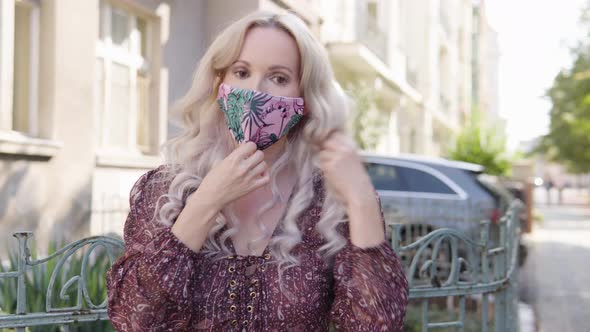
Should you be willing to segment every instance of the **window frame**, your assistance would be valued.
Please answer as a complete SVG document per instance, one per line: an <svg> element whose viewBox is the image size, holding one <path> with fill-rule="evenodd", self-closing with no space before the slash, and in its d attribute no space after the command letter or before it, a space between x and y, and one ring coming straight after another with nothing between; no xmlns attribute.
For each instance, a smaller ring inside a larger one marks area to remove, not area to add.
<svg viewBox="0 0 590 332"><path fill-rule="evenodd" d="M392 191L401 192L405 191L406 185L405 180L399 176L401 175L398 170L397 166L383 163L368 161L369 162L364 162L364 165L366 169L369 164L372 165L368 167L383 167L392 168L395 174L396 179L391 179L390 177L390 180L392 180L402 188L398 189L382 189L378 188L375 185L375 180L372 176L371 178L371 173L367 168L367 172L369 175L373 184L377 190L386 191Z"/></svg>
<svg viewBox="0 0 590 332"><path fill-rule="evenodd" d="M132 156L149 158L158 155L158 146L165 138L166 133L164 129L166 125L166 110L160 105L161 91L159 83L159 72L160 68L159 59L161 50L157 48L159 37L160 17L154 12L128 1L102 0L99 4L99 24L96 45L95 82L94 105L96 124L96 143L99 163L111 164L115 156ZM109 144L108 139L109 124L111 114L108 110L111 104L112 80L112 68L115 63L121 65L129 70L129 117L126 144ZM147 76L148 84L147 103L149 116L147 126L147 145L140 145L138 134L140 104L138 100L138 93L139 75ZM111 29L111 20L113 9L123 11L127 16L127 24L129 38L127 51L122 49L113 44ZM142 53L142 39L137 29L139 19L144 20L147 33L145 49L145 58ZM98 62L102 60L102 74L99 70ZM99 75L104 75L103 79L99 81ZM104 30L104 39L101 37ZM98 86L100 81L102 86Z"/></svg>
<svg viewBox="0 0 590 332"><path fill-rule="evenodd" d="M39 0L14 0L10 1L0 1L0 52L2 52L0 64L0 154L49 158L53 157L63 147L63 143L55 140L51 137L41 137L41 130L39 102L39 90L41 27L41 6ZM16 6L23 6L30 10L29 35L29 49L30 57L27 81L34 83L28 85L28 126L27 131L16 131L13 126L14 100L15 63L14 56L16 44L14 38L16 26Z"/></svg>
<svg viewBox="0 0 590 332"><path fill-rule="evenodd" d="M467 193L451 179L441 172L431 167L414 162L380 158L364 157L363 159L363 163L369 163L378 164L396 167L403 167L410 168L424 172L434 177L442 182L450 188L456 194L429 193L421 192L390 190L377 190L377 192L385 196L410 197L437 199L466 200L468 197ZM402 173L396 170L398 174Z"/></svg>
<svg viewBox="0 0 590 332"><path fill-rule="evenodd" d="M5 22L0 31L4 35L0 36L0 49L7 53L2 55L3 61L0 65L0 102L0 128L4 136L39 138L39 94L40 38L40 5L39 0L14 0L12 1L3 1L0 10L0 21ZM29 53L27 68L26 86L27 112L26 117L28 121L26 130L16 130L14 125L15 111L15 83L16 67L15 54L17 43L15 39L17 7L20 7L28 11L28 28L29 32L26 46Z"/></svg>
<svg viewBox="0 0 590 332"><path fill-rule="evenodd" d="M396 166L400 174L400 177L404 179L404 182L407 188L407 191L419 193L435 194L439 194L456 195L456 191L453 188L433 174L423 170L412 167ZM432 178L440 184L450 191L450 192L423 191L413 190L413 185L408 176L410 172L414 172L420 176L427 176Z"/></svg>

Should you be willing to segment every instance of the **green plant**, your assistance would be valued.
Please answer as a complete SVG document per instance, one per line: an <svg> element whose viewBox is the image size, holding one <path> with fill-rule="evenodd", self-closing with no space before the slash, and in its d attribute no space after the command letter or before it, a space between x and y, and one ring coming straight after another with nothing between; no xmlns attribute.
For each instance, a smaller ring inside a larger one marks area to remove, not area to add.
<svg viewBox="0 0 590 332"><path fill-rule="evenodd" d="M447 152L447 157L451 159L479 164L486 168L486 173L494 175L509 175L511 168L511 160L515 158L508 155L506 148L506 138L499 126L492 126L486 125L481 113L475 109L470 116L469 120L458 134L454 147Z"/></svg>
<svg viewBox="0 0 590 332"><path fill-rule="evenodd" d="M417 301L411 301L407 308L404 329L405 332L422 332L422 305ZM459 316L458 310L449 310L430 304L428 312L428 319L430 323L437 322L445 322L457 320ZM475 311L471 310L466 310L465 320L464 321L465 331L476 331L481 330L481 319ZM457 328L444 328L440 329L436 329L436 331L452 332L457 331Z"/></svg>
<svg viewBox="0 0 590 332"><path fill-rule="evenodd" d="M46 312L46 298L51 276L58 262L64 256L60 255L42 264L30 267L26 273L25 283L26 291L26 313L32 313ZM86 269L86 283L89 297L95 305L99 305L106 297L106 282L105 275L110 263L107 253L99 247L95 249L89 257ZM67 307L76 305L77 297L77 284L75 283L64 293L69 297L65 300L60 298L59 294L68 280L76 275L80 275L83 261L82 252L77 252L67 258L55 279L51 303L53 307ZM16 310L17 298L16 279L0 279L0 314L13 314ZM109 320L84 323L69 324L69 330L78 332L105 331L114 331ZM16 271L18 259L16 252L10 250L8 266L0 265L0 272ZM63 330L60 325L46 325L27 328L27 331L36 332L55 332ZM54 242L50 242L47 252L51 255L64 246L64 242L58 245ZM90 309L83 299L82 309ZM31 248L32 253L36 252L35 248ZM36 259L35 253L32 259Z"/></svg>
<svg viewBox="0 0 590 332"><path fill-rule="evenodd" d="M379 110L376 99L377 99L374 89L361 84L355 84L349 92L354 102L354 106L351 111L350 121L349 125L354 138L360 149L365 150L375 150L381 137L387 132L388 117L386 113Z"/></svg>

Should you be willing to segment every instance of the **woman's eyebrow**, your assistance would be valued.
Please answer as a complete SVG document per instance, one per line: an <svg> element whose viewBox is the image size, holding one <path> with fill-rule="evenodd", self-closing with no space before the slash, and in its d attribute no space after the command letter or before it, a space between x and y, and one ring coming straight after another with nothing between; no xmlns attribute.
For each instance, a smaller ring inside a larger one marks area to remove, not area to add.
<svg viewBox="0 0 590 332"><path fill-rule="evenodd" d="M279 69L283 69L288 71L292 74L293 72L289 67L281 65L274 65L268 68L271 70Z"/></svg>
<svg viewBox="0 0 590 332"><path fill-rule="evenodd" d="M233 63L234 65L240 62L246 65L246 66L250 66L250 63L244 60L239 59L237 60Z"/></svg>

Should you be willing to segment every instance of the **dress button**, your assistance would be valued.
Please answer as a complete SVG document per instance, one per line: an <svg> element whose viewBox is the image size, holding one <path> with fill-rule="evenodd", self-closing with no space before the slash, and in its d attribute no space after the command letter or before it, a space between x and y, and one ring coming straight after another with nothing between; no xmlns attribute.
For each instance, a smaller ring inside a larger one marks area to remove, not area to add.
<svg viewBox="0 0 590 332"><path fill-rule="evenodd" d="M256 298L257 295L256 292L251 292L250 295L251 298Z"/></svg>
<svg viewBox="0 0 590 332"><path fill-rule="evenodd" d="M236 306L235 305L231 305L230 307L230 311L234 312L236 310Z"/></svg>
<svg viewBox="0 0 590 332"><path fill-rule="evenodd" d="M253 310L253 306L252 305L248 305L247 307L247 311L250 312L254 311Z"/></svg>
<svg viewBox="0 0 590 332"><path fill-rule="evenodd" d="M229 284L231 287L235 287L237 283L236 282L235 280L231 280L229 283Z"/></svg>
<svg viewBox="0 0 590 332"><path fill-rule="evenodd" d="M245 326L249 324L249 321L248 320L244 320L243 322L243 326L244 324Z"/></svg>
<svg viewBox="0 0 590 332"><path fill-rule="evenodd" d="M234 293L230 293L229 295L230 299L235 299L236 298L236 294Z"/></svg>
<svg viewBox="0 0 590 332"><path fill-rule="evenodd" d="M234 319L234 320L231 321L231 324L235 326L236 324L237 326L238 321Z"/></svg>
<svg viewBox="0 0 590 332"><path fill-rule="evenodd" d="M235 267L234 266L230 266L228 269L228 270L230 273L234 273L235 271Z"/></svg>
<svg viewBox="0 0 590 332"><path fill-rule="evenodd" d="M264 257L265 260L270 260L271 257L270 254L265 254Z"/></svg>

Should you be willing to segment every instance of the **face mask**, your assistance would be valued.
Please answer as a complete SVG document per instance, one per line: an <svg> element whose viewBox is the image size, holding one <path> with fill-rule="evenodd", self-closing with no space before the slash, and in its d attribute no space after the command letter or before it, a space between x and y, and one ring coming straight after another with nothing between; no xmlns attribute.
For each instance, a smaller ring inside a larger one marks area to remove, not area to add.
<svg viewBox="0 0 590 332"><path fill-rule="evenodd" d="M232 87L226 84L222 83L219 88L217 99L221 109L224 113L228 127L235 139L239 143L251 141L257 144L259 150L264 150L284 136L301 120L304 114L304 98L298 98L274 96L257 91Z"/></svg>

